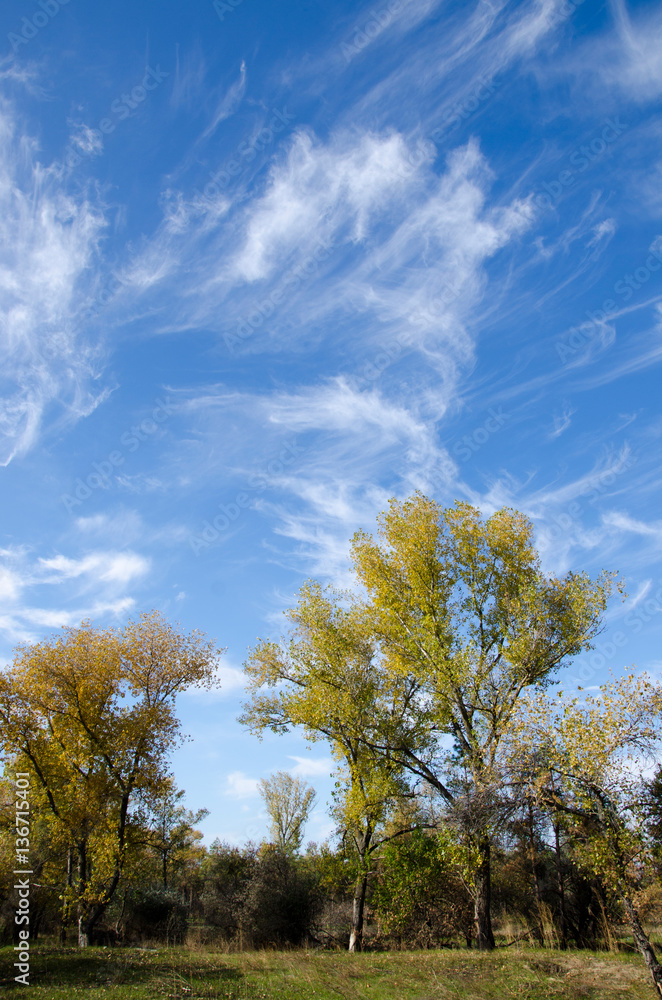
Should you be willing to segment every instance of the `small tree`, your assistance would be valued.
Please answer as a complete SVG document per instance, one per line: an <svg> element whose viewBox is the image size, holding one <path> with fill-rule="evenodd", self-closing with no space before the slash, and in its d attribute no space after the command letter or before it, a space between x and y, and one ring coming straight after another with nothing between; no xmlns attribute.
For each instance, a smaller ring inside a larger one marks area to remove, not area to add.
<svg viewBox="0 0 662 1000"><path fill-rule="evenodd" d="M210 814L206 807L195 811L187 810L182 803L186 791L177 789L174 779L169 779L149 803L149 814L146 818L146 823L150 832L147 842L158 858L163 890L168 889L172 880L172 872L183 871L190 863L198 864L204 852L198 845L204 835L194 827Z"/></svg>
<svg viewBox="0 0 662 1000"><path fill-rule="evenodd" d="M299 851L303 840L303 831L315 801L316 795L315 790L302 779L293 777L288 771L277 771L268 779L259 780L259 789L271 819L271 839L273 844L284 853L293 854Z"/></svg>
<svg viewBox="0 0 662 1000"><path fill-rule="evenodd" d="M645 763L657 760L661 746L662 688L631 676L601 688L599 697L588 696L547 698L543 694L523 700L511 729L511 765L527 793L554 812L564 814L567 823L581 834L583 866L618 896L628 917L635 941L649 969L657 991L662 997L662 968L642 927L637 906L637 891L652 859L645 826L650 801L641 775Z"/></svg>
<svg viewBox="0 0 662 1000"><path fill-rule="evenodd" d="M302 945L311 934L314 921L320 907L321 900L315 869L308 862L307 858L283 851L273 844L265 844L259 849L251 880L246 891L241 914L241 927L246 940L256 947L269 946Z"/></svg>
<svg viewBox="0 0 662 1000"><path fill-rule="evenodd" d="M210 847L201 864L203 883L202 903L206 922L219 930L225 940L231 941L240 936L242 928L242 914L247 894L257 866L257 849L251 842L242 848L215 840Z"/></svg>

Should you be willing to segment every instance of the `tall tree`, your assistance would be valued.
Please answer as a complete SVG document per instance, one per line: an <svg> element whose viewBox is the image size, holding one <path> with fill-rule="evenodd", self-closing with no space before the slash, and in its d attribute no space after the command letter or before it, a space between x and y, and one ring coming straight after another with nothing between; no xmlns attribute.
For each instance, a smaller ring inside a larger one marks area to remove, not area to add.
<svg viewBox="0 0 662 1000"><path fill-rule="evenodd" d="M287 854L294 854L300 849L303 838L303 831L315 801L316 795L315 790L302 779L293 777L288 771L277 771L268 779L262 779L259 783L259 789L271 819L271 839L276 846Z"/></svg>
<svg viewBox="0 0 662 1000"><path fill-rule="evenodd" d="M95 926L117 890L132 843L132 807L142 793L157 794L168 786L168 753L179 740L179 722L174 711L175 695L188 686L213 684L217 650L201 633L181 634L154 611L128 623L122 630L95 629L87 621L79 628L66 628L52 639L18 648L13 664L0 673L1 750L19 771L29 773L36 792L50 812L55 835L66 842L70 863L65 893L77 911L79 945L88 946Z"/></svg>
<svg viewBox="0 0 662 1000"><path fill-rule="evenodd" d="M479 948L492 949L490 857L494 833L502 819L503 798L500 794L499 751L502 735L523 691L533 685L543 685L571 657L591 647L615 580L605 572L594 582L584 574L569 573L561 579L543 574L534 544L532 523L522 514L504 507L483 522L479 510L462 501L447 509L419 493L402 502L393 499L388 510L380 516L377 540L360 531L353 539L353 564L365 596L363 602L364 628L379 643L379 673L405 680L402 690L413 692L388 719L380 741L372 740L393 761L428 781L452 805L458 803L452 780L458 774L471 836L479 858L475 873L475 918Z"/></svg>
<svg viewBox="0 0 662 1000"><path fill-rule="evenodd" d="M335 813L340 829L354 846L359 860L353 903L350 950L357 951L362 948L363 924L370 858L381 842L380 829L389 812L394 797L402 791L402 768L389 761L388 755L371 749L369 738L380 712L389 712L393 700L407 700L402 693L403 681L397 677L391 691L374 663L374 646L365 634L355 608L343 601L343 595L322 589L319 584L309 583L302 588L298 605L285 613L293 629L284 642L260 641L245 664L251 698L240 720L260 736L266 728L281 734L298 725L310 741L328 740L339 766Z"/></svg>

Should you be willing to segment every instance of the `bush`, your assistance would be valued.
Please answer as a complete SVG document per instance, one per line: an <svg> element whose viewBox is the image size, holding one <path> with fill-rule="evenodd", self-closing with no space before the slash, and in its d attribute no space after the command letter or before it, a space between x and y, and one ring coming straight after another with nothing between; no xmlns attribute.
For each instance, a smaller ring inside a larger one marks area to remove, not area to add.
<svg viewBox="0 0 662 1000"><path fill-rule="evenodd" d="M313 861L286 853L267 843L258 850L251 845L241 849L215 841L205 862L205 886L202 897L205 921L219 930L223 938L231 942L240 940L258 947L302 944L311 936L313 923L321 907L318 872Z"/></svg>
<svg viewBox="0 0 662 1000"><path fill-rule="evenodd" d="M454 859L453 846L448 838L441 832L430 835L419 830L406 837L390 842L381 850L377 884L371 902L372 908L387 934L396 936L399 943L420 947L431 947L446 943L460 935L470 942L473 922L473 906Z"/></svg>
<svg viewBox="0 0 662 1000"><path fill-rule="evenodd" d="M172 944L184 943L188 927L188 909L175 892L161 887L153 887L135 894L128 904L128 915L125 922L127 940L152 940Z"/></svg>
<svg viewBox="0 0 662 1000"><path fill-rule="evenodd" d="M254 946L261 947L268 945L300 945L310 938L315 919L320 910L322 901L314 869L303 859L285 853L271 845L263 845L246 895L241 918L242 929L251 939Z"/></svg>
<svg viewBox="0 0 662 1000"><path fill-rule="evenodd" d="M247 893L257 864L256 850L251 844L241 849L216 840L211 846L203 864L204 887L202 897L204 917L207 923L218 930L224 939L233 940L238 936L242 922L242 914Z"/></svg>

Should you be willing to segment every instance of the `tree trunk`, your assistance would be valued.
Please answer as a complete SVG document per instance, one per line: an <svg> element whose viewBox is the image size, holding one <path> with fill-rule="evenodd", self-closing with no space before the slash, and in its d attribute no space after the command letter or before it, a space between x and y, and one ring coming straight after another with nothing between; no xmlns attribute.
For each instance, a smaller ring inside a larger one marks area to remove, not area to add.
<svg viewBox="0 0 662 1000"><path fill-rule="evenodd" d="M65 892L63 896L63 902L61 914L61 922L59 938L62 946L66 944L67 929L69 925L71 917L71 895L74 877L74 856L73 847L70 845L68 849L67 860L67 884Z"/></svg>
<svg viewBox="0 0 662 1000"><path fill-rule="evenodd" d="M89 947L91 940L91 936L92 928L89 921L82 914L78 920L78 946L81 948Z"/></svg>
<svg viewBox="0 0 662 1000"><path fill-rule="evenodd" d="M482 837L478 844L480 860L475 879L476 894L475 899L475 919L477 935L477 947L481 950L491 950L495 948L495 943L491 921L491 874L490 859L491 845L488 837Z"/></svg>
<svg viewBox="0 0 662 1000"><path fill-rule="evenodd" d="M121 910L115 925L115 932L117 941L122 941L123 937L123 933L122 923L126 909L127 898L129 889L125 888L123 898Z"/></svg>
<svg viewBox="0 0 662 1000"><path fill-rule="evenodd" d="M79 911L78 924L78 943L79 947L89 947L92 943L93 932L99 920L105 912L107 908L109 900L107 899L92 905L85 906Z"/></svg>
<svg viewBox="0 0 662 1000"><path fill-rule="evenodd" d="M653 948L641 925L637 911L628 894L623 892L622 897L632 929L635 942L643 957L649 970L658 994L662 997L662 967L659 963Z"/></svg>
<svg viewBox="0 0 662 1000"><path fill-rule="evenodd" d="M537 869L537 861L535 845L535 834L533 805L530 798L528 801L528 821L527 826L528 830L531 865L538 915L538 935L541 946L544 946L544 928L542 914L542 897Z"/></svg>
<svg viewBox="0 0 662 1000"><path fill-rule="evenodd" d="M78 892L80 896L86 889L88 875L87 854L87 847L86 840L82 840L78 844ZM88 947L90 943L91 933L91 928L86 914L82 912L79 903L78 914L78 947Z"/></svg>
<svg viewBox="0 0 662 1000"><path fill-rule="evenodd" d="M627 863L621 843L620 836L624 826L623 822L610 801L603 791L598 789L598 800L602 814L601 819L607 831L612 849L618 862L621 878L621 897L628 915L633 934L634 940L649 970L658 995L662 997L662 970L650 941L643 929L640 922L638 913L628 891L627 868Z"/></svg>
<svg viewBox="0 0 662 1000"><path fill-rule="evenodd" d="M561 931L560 946L561 950L566 950L568 942L568 921L566 912L565 897L565 887L562 868L562 861L560 841L560 825L557 818L554 823L555 845L556 875L557 873L557 887L559 899L560 933Z"/></svg>
<svg viewBox="0 0 662 1000"><path fill-rule="evenodd" d="M364 912L368 878L367 874L363 874L356 883L353 901L351 931L350 935L349 948L349 952L358 952L362 950L363 936Z"/></svg>

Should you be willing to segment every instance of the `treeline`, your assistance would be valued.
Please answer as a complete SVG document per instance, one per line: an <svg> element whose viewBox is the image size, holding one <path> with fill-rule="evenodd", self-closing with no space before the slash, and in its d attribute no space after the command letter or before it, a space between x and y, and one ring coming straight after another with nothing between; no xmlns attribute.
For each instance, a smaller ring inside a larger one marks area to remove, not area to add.
<svg viewBox="0 0 662 1000"><path fill-rule="evenodd" d="M248 696L240 721L256 734L297 730L310 742L325 741L337 762L333 815L341 847L301 852L302 832L313 794L282 773L261 786L273 821L271 847L203 850L168 772L169 753L180 737L174 697L190 685L214 685L218 650L200 633L183 634L153 612L119 629L95 630L90 623L17 650L13 665L0 672L0 721L7 782L4 815L24 816L25 836L7 833L7 865L32 865L45 919L57 897L62 928L76 925L79 944L86 947L113 918L117 935L165 926L181 938L184 924L216 929L231 942L343 941L353 951L362 949L368 915L380 936L410 945L462 939L484 950L496 947L493 918L505 913L540 939L583 945L604 938L610 919L624 917L661 993L662 972L642 922L657 886L655 805L641 775L643 766L660 757L662 686L634 673L590 692L564 693L554 687L558 670L595 645L609 600L624 589L614 573L549 575L542 570L530 519L507 507L483 519L479 510L462 501L447 509L419 493L380 514L376 536L358 532L349 548L356 590L340 593L311 580L302 587L282 637L258 642L245 663ZM183 888L174 878L187 858ZM160 858L159 880L149 873Z"/></svg>
<svg viewBox="0 0 662 1000"><path fill-rule="evenodd" d="M308 846L296 852L270 842L238 846L216 841L206 849L193 824L200 815L186 811L175 793L161 813L133 834L131 855L115 895L95 927L91 943L109 945L211 945L233 949L298 946L348 948L355 885L362 873L361 860L349 842ZM610 883L587 870L585 853L591 837L590 827L572 832L529 804L514 809L494 847L492 875L492 899L497 935L503 946L522 939L547 947L610 948L629 918ZM452 828L421 811L414 830L385 842L371 859L366 896L364 946L373 949L458 947L475 947L474 888L465 845ZM47 826L36 816L31 903L31 934L72 943L78 934L67 899L69 856L49 842ZM662 781L649 782L650 837L655 860L638 885L640 916L654 925L662 924L662 840L659 820L662 815ZM15 936L16 893L12 891L9 850L13 837L5 795L3 812L0 938L9 944ZM411 826L412 802L399 804L407 810ZM402 817L386 827L386 837Z"/></svg>

